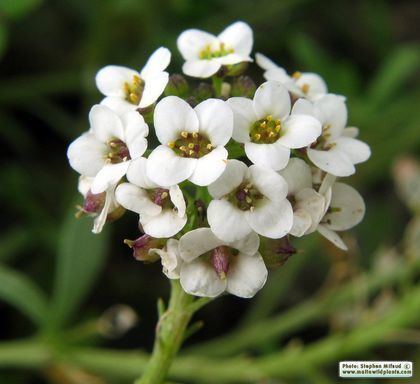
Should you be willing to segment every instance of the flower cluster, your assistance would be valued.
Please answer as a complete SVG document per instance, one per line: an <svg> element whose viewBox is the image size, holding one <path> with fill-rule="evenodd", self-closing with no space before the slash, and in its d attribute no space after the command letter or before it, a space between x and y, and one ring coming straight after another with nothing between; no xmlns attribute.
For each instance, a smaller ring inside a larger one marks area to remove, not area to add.
<svg viewBox="0 0 420 384"><path fill-rule="evenodd" d="M276 258L279 265L284 261L284 254L294 254L293 238L317 232L345 251L347 247L337 232L350 229L362 220L365 210L364 200L354 188L336 179L355 174L355 165L369 159L370 151L368 145L357 139L359 129L347 126L347 110L345 97L328 92L325 81L318 74L296 72L291 75L262 54L256 54L256 62L264 71L265 82L258 86L244 73L252 60L253 32L245 22L235 22L217 36L195 29L187 30L179 36L177 44L185 63L182 68L184 75L200 79L195 83L178 74L170 75L165 71L171 61L171 52L162 46L153 53L141 71L119 66L107 66L99 71L96 77L96 85L105 98L92 108L89 115L90 128L70 145L67 153L71 167L79 173L79 190L85 200L77 213L94 217L93 232L99 233L107 221L119 219L127 210L138 214L141 236L135 240L124 240L132 249L136 259L147 262L161 260L164 274L171 279L179 279L184 290L192 295L214 297L226 292L245 298L252 297L265 283L271 261Z"/></svg>

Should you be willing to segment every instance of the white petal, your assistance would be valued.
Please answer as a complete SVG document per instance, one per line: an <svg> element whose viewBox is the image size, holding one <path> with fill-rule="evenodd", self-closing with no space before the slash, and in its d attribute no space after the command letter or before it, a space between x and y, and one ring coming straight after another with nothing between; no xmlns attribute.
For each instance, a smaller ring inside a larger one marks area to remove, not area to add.
<svg viewBox="0 0 420 384"><path fill-rule="evenodd" d="M80 194L82 194L83 197L86 197L90 189L94 178L81 175L78 180L78 190Z"/></svg>
<svg viewBox="0 0 420 384"><path fill-rule="evenodd" d="M109 108L103 105L94 105L91 109L89 113L89 119L90 123L91 131L99 140L105 143L112 139L116 138L124 141L124 134L123 125L119 116L113 111Z"/></svg>
<svg viewBox="0 0 420 384"><path fill-rule="evenodd" d="M151 180L147 175L147 158L141 157L131 161L127 173L127 178L129 182L139 187L147 189L153 189L159 186Z"/></svg>
<svg viewBox="0 0 420 384"><path fill-rule="evenodd" d="M242 162L238 160L228 160L226 167L224 171L220 177L214 182L208 186L208 190L211 195L215 198L220 198L232 191L242 183L246 174L248 169L246 165Z"/></svg>
<svg viewBox="0 0 420 384"><path fill-rule="evenodd" d="M234 97L227 100L227 102L231 108L233 112L233 120L234 122L232 135L234 140L243 143L250 141L249 135L252 125L258 120L255 114L253 106L253 101L249 99L242 97Z"/></svg>
<svg viewBox="0 0 420 384"><path fill-rule="evenodd" d="M305 188L312 188L312 177L311 170L309 166L304 160L297 158L291 158L288 163L286 168L278 172L283 176L286 181L288 185L288 194L293 196L294 195L301 190Z"/></svg>
<svg viewBox="0 0 420 384"><path fill-rule="evenodd" d="M108 147L96 138L93 134L88 132L82 135L71 143L67 151L67 155L71 167L79 173L85 176L94 177L101 169L105 163L105 158L108 152Z"/></svg>
<svg viewBox="0 0 420 384"><path fill-rule="evenodd" d="M179 97L173 96L169 96L162 99L156 106L154 113L154 123L156 134L160 142L167 145L169 142L177 140L182 131L193 132L197 132L198 130L199 122L195 112L189 105L189 104Z"/></svg>
<svg viewBox="0 0 420 384"><path fill-rule="evenodd" d="M320 100L315 101L315 106L318 110L318 116L323 126L329 125L328 132L330 135L329 139L332 140L339 137L344 129L347 122L347 108L344 99L340 96L332 94L324 95Z"/></svg>
<svg viewBox="0 0 420 384"><path fill-rule="evenodd" d="M171 186L179 183L189 178L196 168L197 160L190 158L184 158L176 155L174 151L168 147L162 145L154 149L150 155L147 162L147 175L152 181L161 186Z"/></svg>
<svg viewBox="0 0 420 384"><path fill-rule="evenodd" d="M169 192L170 198L178 213L178 216L182 217L185 215L186 211L186 205L184 197L182 191L178 185L176 185L170 187Z"/></svg>
<svg viewBox="0 0 420 384"><path fill-rule="evenodd" d="M190 262L200 256L214 249L219 246L223 245L225 242L217 238L213 233L210 228L200 228L188 232L180 238L179 243L179 250L181 258L186 262Z"/></svg>
<svg viewBox="0 0 420 384"><path fill-rule="evenodd" d="M149 58L145 65L141 71L141 78L145 79L156 74L165 70L169 64L171 59L171 53L166 47L161 47L154 51L154 52Z"/></svg>
<svg viewBox="0 0 420 384"><path fill-rule="evenodd" d="M159 72L147 77L145 80L145 84L144 88L139 105L140 108L145 108L153 104L162 94L169 80L169 74L166 72Z"/></svg>
<svg viewBox="0 0 420 384"><path fill-rule="evenodd" d="M320 186L318 192L323 195L326 195L330 189L330 188L334 183L336 179L336 176L332 175L327 173L324 177Z"/></svg>
<svg viewBox="0 0 420 384"><path fill-rule="evenodd" d="M290 234L296 237L300 237L304 235L312 225L312 219L310 214L304 209L297 209L294 211L293 220L293 225L290 231Z"/></svg>
<svg viewBox="0 0 420 384"><path fill-rule="evenodd" d="M232 204L225 200L214 200L208 205L207 216L210 227L213 233L222 240L232 242L243 238L251 232L251 228L245 219L244 212L233 206Z"/></svg>
<svg viewBox="0 0 420 384"><path fill-rule="evenodd" d="M262 69L267 70L281 68L276 64L270 59L266 56L260 53L256 53L255 58L256 56L256 62Z"/></svg>
<svg viewBox="0 0 420 384"><path fill-rule="evenodd" d="M194 109L199 120L199 131L207 136L213 146L223 146L227 144L231 137L233 128L233 114L231 109L226 102L218 99L207 99L196 106Z"/></svg>
<svg viewBox="0 0 420 384"><path fill-rule="evenodd" d="M95 234L99 234L102 230L106 222L109 211L110 212L113 199L110 195L114 193L113 189L112 191L107 191L106 193L105 202L103 207L100 213L94 220L94 225L92 231Z"/></svg>
<svg viewBox="0 0 420 384"><path fill-rule="evenodd" d="M255 93L253 101L255 113L258 119L262 119L269 115L271 115L274 119L278 119L282 120L288 116L290 112L291 106L290 96L287 90L280 82L272 81L267 81L259 86Z"/></svg>
<svg viewBox="0 0 420 384"><path fill-rule="evenodd" d="M221 68L221 64L215 60L194 60L190 61L186 61L183 65L182 69L184 74L192 77L203 78L207 78L213 76Z"/></svg>
<svg viewBox="0 0 420 384"><path fill-rule="evenodd" d="M201 186L208 186L219 178L222 174L226 167L228 154L227 150L223 147L220 146L215 148L208 154L198 159L197 159L195 168L192 174L189 178L190 181L195 184Z"/></svg>
<svg viewBox="0 0 420 384"><path fill-rule="evenodd" d="M338 149L345 153L349 158L352 162L354 164L362 163L369 159L371 154L370 147L365 143L359 140L353 138L347 137L340 137L335 141Z"/></svg>
<svg viewBox="0 0 420 384"><path fill-rule="evenodd" d="M166 244L166 246L162 249L153 248L149 250L149 253L153 252L159 255L161 259L163 273L170 279L178 279L179 277L181 265L182 262L179 257L178 250L178 240L174 239L169 239Z"/></svg>
<svg viewBox="0 0 420 384"><path fill-rule="evenodd" d="M249 56L251 52L253 44L253 34L252 30L249 25L243 22L239 21L234 23L228 27L218 35L219 40L225 44L229 48L233 48L235 53L238 53L242 55Z"/></svg>
<svg viewBox="0 0 420 384"><path fill-rule="evenodd" d="M342 132L342 137L344 137L357 138L359 135L359 128L355 127L346 127Z"/></svg>
<svg viewBox="0 0 420 384"><path fill-rule="evenodd" d="M92 184L91 191L93 194L97 194L103 192L112 186L116 185L119 181L126 173L130 163L129 161L119 163L115 164L107 164L103 166L96 176Z"/></svg>
<svg viewBox="0 0 420 384"><path fill-rule="evenodd" d="M138 106L129 102L123 98L119 97L115 97L109 96L111 97L105 97L100 103L100 105L106 106L119 115L121 115L130 111L137 110Z"/></svg>
<svg viewBox="0 0 420 384"><path fill-rule="evenodd" d="M323 219L323 225L329 229L341 231L349 229L355 226L361 222L365 213L365 204L363 199L359 192L352 187L343 183L336 182L332 188L332 196L330 206L333 210L333 212L327 213ZM340 211L334 211L334 208L338 208Z"/></svg>
<svg viewBox="0 0 420 384"><path fill-rule="evenodd" d="M247 55L244 55L233 53L217 58L211 60L217 62L222 65L231 65L243 62L248 62L252 61L252 58Z"/></svg>
<svg viewBox="0 0 420 384"><path fill-rule="evenodd" d="M142 226L145 233L153 237L158 238L169 238L177 234L185 225L187 221L187 216L181 217L175 211L171 210L163 210L161 213L155 216L140 215L140 223Z"/></svg>
<svg viewBox="0 0 420 384"><path fill-rule="evenodd" d="M346 251L348 250L348 248L339 235L335 232L329 229L322 225L319 225L317 229L319 233L336 246L340 249Z"/></svg>
<svg viewBox="0 0 420 384"><path fill-rule="evenodd" d="M318 110L313 103L305 99L301 98L300 97L293 105L291 114L294 115L294 114L303 115L309 115L314 117L318 119L320 118L320 114Z"/></svg>
<svg viewBox="0 0 420 384"><path fill-rule="evenodd" d="M301 148L311 144L319 137L322 131L321 123L313 117L308 115L292 114L282 124L281 133L282 131L282 136L277 140L284 146L291 148Z"/></svg>
<svg viewBox="0 0 420 384"><path fill-rule="evenodd" d="M268 167L274 170L279 170L285 168L289 160L290 154L290 149L284 146L278 141L272 144L257 144L251 142L245 143L245 152L248 158L255 164Z"/></svg>
<svg viewBox="0 0 420 384"><path fill-rule="evenodd" d="M226 287L226 279L220 279L212 266L204 260L200 259L196 259L190 263L185 263L181 266L180 279L181 285L185 292L193 295L205 297L216 297L225 291Z"/></svg>
<svg viewBox="0 0 420 384"><path fill-rule="evenodd" d="M281 83L291 92L296 93L300 95L301 91L300 90L295 84L293 80L287 73L283 68L279 67L278 68L274 68L267 70L264 74L264 78L267 80L272 81L276 81Z"/></svg>
<svg viewBox="0 0 420 384"><path fill-rule="evenodd" d="M268 272L264 262L260 254L249 255L240 253L235 260L229 267L227 282L227 291L230 293L243 298L251 298L263 287L267 279Z"/></svg>
<svg viewBox="0 0 420 384"><path fill-rule="evenodd" d="M136 213L141 214L145 214L151 216L155 216L162 212L162 207L152 202L146 190L138 187L130 183L121 183L117 188L115 192L116 198L119 204L120 204L125 208Z"/></svg>
<svg viewBox="0 0 420 384"><path fill-rule="evenodd" d="M178 37L177 42L177 46L183 58L188 61L198 59L201 51L208 45L212 45L217 43L217 38L213 35L204 31L199 30L195 29L190 29L185 31Z"/></svg>
<svg viewBox="0 0 420 384"><path fill-rule="evenodd" d="M136 111L130 111L121 116L121 120L124 126L124 134L125 138L124 141L128 148L130 155L131 159L137 158L143 155L143 154L147 148L147 141L145 138L149 133L148 126L145 122L143 117Z"/></svg>
<svg viewBox="0 0 420 384"><path fill-rule="evenodd" d="M321 96L327 94L327 87L325 82L319 74L312 73L306 72L308 73L302 73L296 81L296 85L299 87L307 86L309 87L307 93L304 95L311 100L315 100Z"/></svg>
<svg viewBox="0 0 420 384"><path fill-rule="evenodd" d="M355 173L355 167L347 156L335 147L331 149L326 151L316 150L308 148L307 153L310 160L317 166L323 170L333 175L340 177L344 177L349 176Z"/></svg>
<svg viewBox="0 0 420 384"><path fill-rule="evenodd" d="M97 88L103 95L108 96L112 96L121 98L125 98L124 84L127 82L132 83L134 76L140 76L138 72L132 69L125 67L121 66L109 65L99 70L97 74L95 79Z"/></svg>
<svg viewBox="0 0 420 384"><path fill-rule="evenodd" d="M295 196L296 200L295 209L303 209L307 211L311 217L311 226L308 228L306 233L310 233L316 230L316 229L324 214L325 200L324 196L323 196L311 188L305 188L297 193Z"/></svg>
<svg viewBox="0 0 420 384"><path fill-rule="evenodd" d="M246 211L245 216L249 224L254 231L263 236L276 239L284 236L291 230L293 223L293 211L290 203L287 199L280 201L273 201L265 200L258 204L253 211Z"/></svg>
<svg viewBox="0 0 420 384"><path fill-rule="evenodd" d="M268 198L273 201L280 201L286 198L288 191L288 186L286 180L279 174L272 170L268 168L256 165L251 165L249 169L250 180L253 184L262 194Z"/></svg>
<svg viewBox="0 0 420 384"><path fill-rule="evenodd" d="M257 252L259 248L260 242L259 236L254 232L251 232L249 235L239 240L228 243L230 247L235 249L239 251L244 254L253 255Z"/></svg>

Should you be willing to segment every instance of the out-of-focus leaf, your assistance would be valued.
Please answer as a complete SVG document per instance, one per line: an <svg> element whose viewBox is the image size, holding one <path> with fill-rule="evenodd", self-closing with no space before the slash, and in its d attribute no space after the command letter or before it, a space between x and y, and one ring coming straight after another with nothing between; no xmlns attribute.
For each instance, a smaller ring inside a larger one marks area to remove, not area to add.
<svg viewBox="0 0 420 384"><path fill-rule="evenodd" d="M24 275L13 270L3 265L0 265L0 299L15 307L31 319L38 324L42 323L48 311L47 301L42 291L28 278Z"/></svg>
<svg viewBox="0 0 420 384"><path fill-rule="evenodd" d="M19 228L14 228L2 234L0 238L0 258L1 262L8 261L11 259L20 251L25 248L31 239L30 234L22 228L18 227Z"/></svg>
<svg viewBox="0 0 420 384"><path fill-rule="evenodd" d="M378 104L382 103L391 97L396 97L398 91L408 79L413 78L420 67L420 46L405 46L394 51L385 62L372 82L368 93L371 100Z"/></svg>
<svg viewBox="0 0 420 384"><path fill-rule="evenodd" d="M99 235L94 235L91 231L93 223L91 219L86 217L79 219L75 219L73 210L66 219L61 230L58 246L57 263L49 325L50 328L56 329L67 322L78 309L80 305L87 295L101 269L105 262L107 254L108 237L106 229Z"/></svg>
<svg viewBox="0 0 420 384"><path fill-rule="evenodd" d="M31 11L41 4L43 0L2 0L0 3L0 12L8 17L13 18L18 18L23 16Z"/></svg>
<svg viewBox="0 0 420 384"><path fill-rule="evenodd" d="M8 32L6 24L4 22L0 22L0 59L1 59L4 53L7 46L8 36Z"/></svg>

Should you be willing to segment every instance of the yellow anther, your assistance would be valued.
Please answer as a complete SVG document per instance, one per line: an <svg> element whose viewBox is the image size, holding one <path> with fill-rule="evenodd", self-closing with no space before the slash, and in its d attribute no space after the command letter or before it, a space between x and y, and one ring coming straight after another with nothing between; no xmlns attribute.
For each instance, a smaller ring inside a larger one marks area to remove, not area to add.
<svg viewBox="0 0 420 384"><path fill-rule="evenodd" d="M260 127L264 129L265 127L266 129L266 124L267 126L266 121L263 121L260 125Z"/></svg>
<svg viewBox="0 0 420 384"><path fill-rule="evenodd" d="M193 132L192 135L193 138L196 139L198 138L198 133L197 132Z"/></svg>
<svg viewBox="0 0 420 384"><path fill-rule="evenodd" d="M261 135L262 134L257 133L255 134L254 135L254 140L258 141L259 139L260 141Z"/></svg>
<svg viewBox="0 0 420 384"><path fill-rule="evenodd" d="M276 125L275 127L275 131L278 133L279 131L280 133L281 127L280 125Z"/></svg>
<svg viewBox="0 0 420 384"><path fill-rule="evenodd" d="M302 75L301 72L297 71L292 74L292 78L297 79L299 79L301 76Z"/></svg>
<svg viewBox="0 0 420 384"><path fill-rule="evenodd" d="M117 147L117 144L115 142L111 141L108 143L109 146L113 148Z"/></svg>
<svg viewBox="0 0 420 384"><path fill-rule="evenodd" d="M188 151L187 150L187 147L185 146L180 146L179 149L184 152Z"/></svg>
<svg viewBox="0 0 420 384"><path fill-rule="evenodd" d="M209 151L210 150L213 148L212 143L211 145L210 143L206 145L206 147Z"/></svg>
<svg viewBox="0 0 420 384"><path fill-rule="evenodd" d="M271 138L275 136L276 134L272 131L270 131L268 135L269 138Z"/></svg>
<svg viewBox="0 0 420 384"><path fill-rule="evenodd" d="M248 188L244 188L243 191L246 193L248 193L249 189Z"/></svg>
<svg viewBox="0 0 420 384"><path fill-rule="evenodd" d="M135 85L139 85L141 81L140 77L138 75L134 75L133 78L133 84Z"/></svg>
<svg viewBox="0 0 420 384"><path fill-rule="evenodd" d="M252 199L248 196L246 197L246 201L249 205L250 204L252 203Z"/></svg>
<svg viewBox="0 0 420 384"><path fill-rule="evenodd" d="M273 119L272 115L268 115L266 118L267 121L271 121Z"/></svg>
<svg viewBox="0 0 420 384"><path fill-rule="evenodd" d="M309 90L310 87L308 83L307 85L306 83L302 85L301 88L303 92L303 93L307 94Z"/></svg>
<svg viewBox="0 0 420 384"><path fill-rule="evenodd" d="M249 210L252 212L254 211L254 206L250 206Z"/></svg>
<svg viewBox="0 0 420 384"><path fill-rule="evenodd" d="M190 150L189 153L190 156L194 155L195 151L194 153L194 150Z"/></svg>
<svg viewBox="0 0 420 384"><path fill-rule="evenodd" d="M189 149L194 149L195 145L194 143L189 143L188 146Z"/></svg>
<svg viewBox="0 0 420 384"><path fill-rule="evenodd" d="M281 120L280 119L276 119L275 122L276 125L281 125Z"/></svg>
<svg viewBox="0 0 420 384"><path fill-rule="evenodd" d="M182 131L181 134L182 137L186 139L188 136L188 132L186 131Z"/></svg>
<svg viewBox="0 0 420 384"><path fill-rule="evenodd" d="M219 272L219 277L221 280L225 280L226 278L226 273L224 271L220 271L222 272Z"/></svg>
<svg viewBox="0 0 420 384"><path fill-rule="evenodd" d="M173 142L169 142L168 145L172 150L175 146L175 142L171 141Z"/></svg>
<svg viewBox="0 0 420 384"><path fill-rule="evenodd" d="M164 191L166 192L164 192L161 194L161 198L164 199L168 197L168 192Z"/></svg>
<svg viewBox="0 0 420 384"><path fill-rule="evenodd" d="M130 101L134 103L138 103L139 101L139 97L138 95L134 93L130 93L129 96Z"/></svg>

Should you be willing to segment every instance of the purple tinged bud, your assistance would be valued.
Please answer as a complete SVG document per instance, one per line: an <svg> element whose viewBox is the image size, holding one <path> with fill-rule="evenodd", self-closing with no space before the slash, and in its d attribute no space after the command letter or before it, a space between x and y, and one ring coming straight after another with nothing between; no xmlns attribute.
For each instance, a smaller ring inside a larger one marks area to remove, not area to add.
<svg viewBox="0 0 420 384"><path fill-rule="evenodd" d="M105 204L106 192L103 192L98 194L94 194L89 190L87 194L86 195L83 206L83 212L91 214L96 213L100 213L102 210Z"/></svg>
<svg viewBox="0 0 420 384"><path fill-rule="evenodd" d="M133 257L137 260L147 262L152 262L157 260L158 256L155 254L149 255L149 250L153 248L162 248L164 244L160 244L158 240L149 235L145 234L134 240L125 239L124 242L127 245L133 250Z"/></svg>
<svg viewBox="0 0 420 384"><path fill-rule="evenodd" d="M211 262L213 267L220 279L225 279L228 272L230 259L230 252L228 247L224 246L221 246L214 249L213 250L211 254Z"/></svg>
<svg viewBox="0 0 420 384"><path fill-rule="evenodd" d="M248 76L238 76L233 82L231 92L231 96L238 97L244 97L251 98L253 97L256 90L256 86L253 80Z"/></svg>
<svg viewBox="0 0 420 384"><path fill-rule="evenodd" d="M179 74L174 74L169 77L169 80L164 92L165 96L173 95L176 96L183 98L187 97L187 96L189 92L189 85L185 77Z"/></svg>

